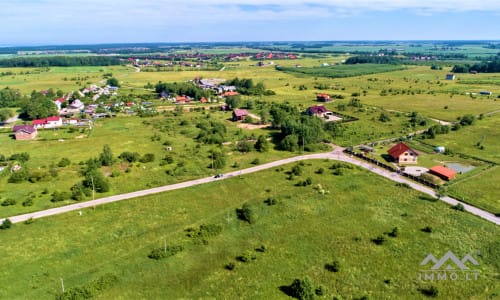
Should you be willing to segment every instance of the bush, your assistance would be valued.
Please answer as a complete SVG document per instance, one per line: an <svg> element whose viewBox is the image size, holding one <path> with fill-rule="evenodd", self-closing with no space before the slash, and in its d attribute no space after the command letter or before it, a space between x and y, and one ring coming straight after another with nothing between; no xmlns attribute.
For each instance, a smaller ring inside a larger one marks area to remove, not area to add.
<svg viewBox="0 0 500 300"><path fill-rule="evenodd" d="M460 203L455 204L457 205L452 206L452 209L459 211L465 211L465 207Z"/></svg>
<svg viewBox="0 0 500 300"><path fill-rule="evenodd" d="M325 286L321 285L319 287L315 289L315 294L318 296L323 296L327 294L327 288Z"/></svg>
<svg viewBox="0 0 500 300"><path fill-rule="evenodd" d="M329 263L325 264L325 269L331 272L338 272L340 269L340 263L338 261L333 261L330 265Z"/></svg>
<svg viewBox="0 0 500 300"><path fill-rule="evenodd" d="M290 287L291 296L302 300L311 300L314 298L314 294L315 294L312 282L307 276L305 279L295 279L292 283Z"/></svg>
<svg viewBox="0 0 500 300"><path fill-rule="evenodd" d="M71 195L69 192L64 192L54 191L52 194L51 202L58 202L63 201L67 199L70 199Z"/></svg>
<svg viewBox="0 0 500 300"><path fill-rule="evenodd" d="M232 271L236 266L235 263L231 262L225 265L225 269Z"/></svg>
<svg viewBox="0 0 500 300"><path fill-rule="evenodd" d="M372 242L376 244L377 245L381 245L386 242L386 240L384 236L380 235L378 236L374 239L372 239Z"/></svg>
<svg viewBox="0 0 500 300"><path fill-rule="evenodd" d="M388 236L393 237L397 237L398 235L398 229L399 228L395 227L388 233Z"/></svg>
<svg viewBox="0 0 500 300"><path fill-rule="evenodd" d="M30 199L25 200L22 204L24 207L32 206L33 205L33 201L30 197Z"/></svg>
<svg viewBox="0 0 500 300"><path fill-rule="evenodd" d="M131 152L125 151L127 152L122 152L119 156L120 159L124 161L130 162L130 163L138 161L140 156L139 153L135 152Z"/></svg>
<svg viewBox="0 0 500 300"><path fill-rule="evenodd" d="M11 228L13 224L10 220L10 218L9 220L8 218L4 220L0 226L0 229L4 230L9 229Z"/></svg>
<svg viewBox="0 0 500 300"><path fill-rule="evenodd" d="M255 159L251 161L251 164L256 165L260 164L260 162L259 158L255 158Z"/></svg>
<svg viewBox="0 0 500 300"><path fill-rule="evenodd" d="M276 205L278 202L274 197L270 197L263 202L270 206Z"/></svg>
<svg viewBox="0 0 500 300"><path fill-rule="evenodd" d="M1 204L3 206L9 206L14 205L18 202L16 200L12 199L8 199L4 200Z"/></svg>
<svg viewBox="0 0 500 300"><path fill-rule="evenodd" d="M30 157L29 153L25 152L21 152L23 153L16 153L10 156L9 160L17 161L21 162L25 162L29 160L30 158Z"/></svg>
<svg viewBox="0 0 500 300"><path fill-rule="evenodd" d="M63 158L58 162L57 166L60 167L65 167L70 165L71 163L71 161L67 158Z"/></svg>
<svg viewBox="0 0 500 300"><path fill-rule="evenodd" d="M324 172L324 168L319 168L316 172L316 174L323 174Z"/></svg>
<svg viewBox="0 0 500 300"><path fill-rule="evenodd" d="M421 231L429 233L432 233L433 229L431 228L433 227L427 226L423 228L422 227Z"/></svg>
<svg viewBox="0 0 500 300"><path fill-rule="evenodd" d="M237 215L240 220L246 221L251 224L255 223L255 217L251 207L249 204L245 203L242 207L241 209L237 209L236 211Z"/></svg>
<svg viewBox="0 0 500 300"><path fill-rule="evenodd" d="M419 291L424 295L430 297L437 297L438 295L438 291L437 287L433 286L429 286L431 287L423 288L419 288Z"/></svg>
<svg viewBox="0 0 500 300"><path fill-rule="evenodd" d="M186 229L187 234L186 235L191 238L202 238L202 239L210 237L214 237L218 235L222 232L222 225L212 224L205 225L201 224L198 228L190 228Z"/></svg>
<svg viewBox="0 0 500 300"><path fill-rule="evenodd" d="M179 245L173 245L175 246L170 246L159 248L153 249L148 256L149 258L153 259L158 260L172 256L184 250L183 246Z"/></svg>
<svg viewBox="0 0 500 300"><path fill-rule="evenodd" d="M147 153L145 154L141 157L139 161L142 163L144 163L153 162L155 159L155 155L152 153Z"/></svg>
<svg viewBox="0 0 500 300"><path fill-rule="evenodd" d="M248 250L240 256L237 257L238 260L242 262L249 262L256 259L257 258L254 252L255 251Z"/></svg>

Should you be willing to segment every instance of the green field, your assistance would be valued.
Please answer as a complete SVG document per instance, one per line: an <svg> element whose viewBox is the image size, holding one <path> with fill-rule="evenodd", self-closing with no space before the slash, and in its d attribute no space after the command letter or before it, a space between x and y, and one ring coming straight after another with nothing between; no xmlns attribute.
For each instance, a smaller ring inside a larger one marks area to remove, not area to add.
<svg viewBox="0 0 500 300"><path fill-rule="evenodd" d="M250 298L269 299L288 299L279 287L290 285L295 278L310 277L315 286L324 286L327 291L325 298L340 296L348 299L366 296L375 299L425 299L419 289L434 286L438 289L440 299L495 299L500 293L499 283L498 230L496 226L471 215L453 210L443 203L424 201L426 197L363 170L343 168L343 176L330 175L332 162L312 161L302 167L302 175L290 181L285 173L294 165L284 166L283 171L271 170L168 193L121 202L84 210L81 216L76 212L39 220L30 225L18 224L11 229L1 232L3 252L0 261L2 268L0 298L52 299L61 291L61 278L66 290L86 285L106 273L114 274L118 279L116 284L98 293L97 299L215 298L220 299ZM431 252L438 258L449 250L462 257L470 253L478 260L480 275L477 281L446 281L424 282L418 280L421 261ZM218 223L222 228L222 233L203 244L186 237L185 228ZM185 250L172 257L157 261L146 257L152 249L163 246L164 240L170 245L183 245ZM256 217L254 225L236 219L235 211L244 203L249 203ZM255 254L256 260L244 263L235 258L247 251ZM338 261L341 269L335 273L325 270L325 264ZM312 186L294 187L296 182L311 176ZM371 240L380 235L387 236L384 245L376 245ZM328 192L323 196L312 187L320 183ZM262 201L273 196L279 201L270 207ZM398 226L397 238L383 235ZM224 266L232 261L236 268L230 272ZM421 232L426 225L432 227L432 233ZM327 170L321 175L314 173L319 167ZM254 251L264 244L265 252Z"/></svg>
<svg viewBox="0 0 500 300"><path fill-rule="evenodd" d="M301 77L306 76L314 76L332 78L337 78L352 77L370 74L374 74L378 73L387 72L404 69L404 67L397 65L369 64L359 64L357 65L342 65L322 67L279 67L278 71L279 70L288 73L294 74Z"/></svg>

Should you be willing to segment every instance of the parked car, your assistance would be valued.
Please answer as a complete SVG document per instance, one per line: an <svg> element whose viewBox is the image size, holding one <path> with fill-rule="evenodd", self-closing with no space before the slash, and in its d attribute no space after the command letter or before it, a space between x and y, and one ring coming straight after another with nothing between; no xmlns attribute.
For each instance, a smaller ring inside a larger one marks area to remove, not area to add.
<svg viewBox="0 0 500 300"><path fill-rule="evenodd" d="M216 178L222 178L223 176L224 175L220 173L218 174L217 174L213 177Z"/></svg>

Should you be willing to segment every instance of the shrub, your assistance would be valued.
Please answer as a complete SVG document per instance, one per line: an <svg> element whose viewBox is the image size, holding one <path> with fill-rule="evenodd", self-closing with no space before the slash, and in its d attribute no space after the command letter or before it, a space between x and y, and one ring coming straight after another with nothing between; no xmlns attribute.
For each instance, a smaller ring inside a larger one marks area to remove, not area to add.
<svg viewBox="0 0 500 300"><path fill-rule="evenodd" d="M407 183L400 182L396 183L396 186L399 187L406 188L410 189L412 187Z"/></svg>
<svg viewBox="0 0 500 300"><path fill-rule="evenodd" d="M393 237L397 237L398 235L398 229L399 228L395 227L388 233L388 236Z"/></svg>
<svg viewBox="0 0 500 300"><path fill-rule="evenodd" d="M324 168L319 168L316 172L316 174L323 174L324 172Z"/></svg>
<svg viewBox="0 0 500 300"><path fill-rule="evenodd" d="M153 259L158 260L172 256L184 250L183 246L179 245L176 245L172 246L168 246L160 248L153 249L148 256L149 258Z"/></svg>
<svg viewBox="0 0 500 300"><path fill-rule="evenodd" d="M251 164L256 165L260 164L260 162L259 158L255 158L255 159L251 161Z"/></svg>
<svg viewBox="0 0 500 300"><path fill-rule="evenodd" d="M333 261L330 265L329 263L325 264L325 269L331 272L338 272L340 269L340 263L338 261Z"/></svg>
<svg viewBox="0 0 500 300"><path fill-rule="evenodd" d="M243 204L243 205L241 209L237 209L236 211L237 215L240 220L246 221L251 224L255 223L255 216L251 207L248 203Z"/></svg>
<svg viewBox="0 0 500 300"><path fill-rule="evenodd" d="M9 206L14 205L18 202L16 200L12 199L8 199L4 200L1 204L3 206Z"/></svg>
<svg viewBox="0 0 500 300"><path fill-rule="evenodd" d="M22 204L24 207L32 206L33 205L33 201L30 197L30 199L25 200Z"/></svg>
<svg viewBox="0 0 500 300"><path fill-rule="evenodd" d="M23 153L16 153L10 156L9 160L17 161L21 162L25 162L29 160L30 158L30 157L29 153L25 152L21 152Z"/></svg>
<svg viewBox="0 0 500 300"><path fill-rule="evenodd" d="M235 263L231 262L225 265L225 269L232 271L236 266Z"/></svg>
<svg viewBox="0 0 500 300"><path fill-rule="evenodd" d="M33 223L36 221L32 218L27 219L25 222L24 220L24 224L28 225Z"/></svg>
<svg viewBox="0 0 500 300"><path fill-rule="evenodd" d="M465 207L460 203L455 204L457 205L452 206L452 209L459 211L464 211L465 209Z"/></svg>
<svg viewBox="0 0 500 300"><path fill-rule="evenodd" d="M237 257L238 260L242 262L249 262L256 259L257 258L254 252L250 250L246 250L242 255Z"/></svg>
<svg viewBox="0 0 500 300"><path fill-rule="evenodd" d="M145 154L141 157L139 161L142 163L144 163L153 162L155 159L155 155L152 153L147 153Z"/></svg>
<svg viewBox="0 0 500 300"><path fill-rule="evenodd" d="M267 249L265 245L261 245L261 246L255 249L255 251L264 253L264 251L265 253Z"/></svg>
<svg viewBox="0 0 500 300"><path fill-rule="evenodd" d="M315 294L312 282L307 276L305 279L295 279L292 283L290 287L291 296L302 300L311 300L314 298L314 294Z"/></svg>
<svg viewBox="0 0 500 300"><path fill-rule="evenodd" d="M386 240L384 236L380 235L378 236L374 239L372 239L372 242L376 244L377 245L381 245L386 242Z"/></svg>
<svg viewBox="0 0 500 300"><path fill-rule="evenodd" d="M63 158L58 162L57 166L60 167L65 167L70 165L71 163L71 161L67 158Z"/></svg>
<svg viewBox="0 0 500 300"><path fill-rule="evenodd" d="M437 297L438 295L438 291L437 287L433 286L429 286L431 287L421 288L419 288L419 291L424 295L430 297Z"/></svg>
<svg viewBox="0 0 500 300"><path fill-rule="evenodd" d="M318 296L323 296L327 294L327 288L325 286L321 285L319 287L315 289L315 294Z"/></svg>
<svg viewBox="0 0 500 300"><path fill-rule="evenodd" d="M0 229L4 230L9 229L11 228L13 224L12 223L9 218L8 220L8 218L4 220L0 226Z"/></svg>
<svg viewBox="0 0 500 300"><path fill-rule="evenodd" d="M269 206L272 206L277 204L278 202L274 197L270 197L268 198L263 202L265 203Z"/></svg>
<svg viewBox="0 0 500 300"><path fill-rule="evenodd" d="M135 152L131 152L125 151L127 152L122 152L119 156L120 159L129 162L134 162L138 161L140 156L139 153Z"/></svg>
<svg viewBox="0 0 500 300"><path fill-rule="evenodd" d="M187 234L186 235L191 238L203 238L214 237L218 235L222 232L222 225L212 224L205 225L201 224L198 228L190 228L186 229Z"/></svg>
<svg viewBox="0 0 500 300"><path fill-rule="evenodd" d="M422 227L421 231L429 233L432 233L433 229L431 228L433 227L427 226L423 228Z"/></svg>
<svg viewBox="0 0 500 300"><path fill-rule="evenodd" d="M291 173L295 175L296 176L300 176L302 174L302 170L301 166L297 164L293 167L292 168Z"/></svg>

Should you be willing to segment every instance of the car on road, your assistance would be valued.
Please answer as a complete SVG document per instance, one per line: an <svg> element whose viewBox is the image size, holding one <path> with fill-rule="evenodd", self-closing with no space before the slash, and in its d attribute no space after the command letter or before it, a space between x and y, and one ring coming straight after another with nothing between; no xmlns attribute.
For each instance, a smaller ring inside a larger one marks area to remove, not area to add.
<svg viewBox="0 0 500 300"><path fill-rule="evenodd" d="M213 177L216 178L222 178L223 176L224 175L220 173L218 174L217 174Z"/></svg>

